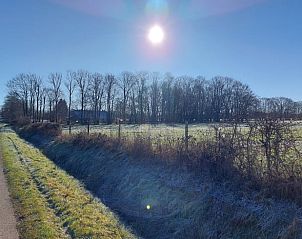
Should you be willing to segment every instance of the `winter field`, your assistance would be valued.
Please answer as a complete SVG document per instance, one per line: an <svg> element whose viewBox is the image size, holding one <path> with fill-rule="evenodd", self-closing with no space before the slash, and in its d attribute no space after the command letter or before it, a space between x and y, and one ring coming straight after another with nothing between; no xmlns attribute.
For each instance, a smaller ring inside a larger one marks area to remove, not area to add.
<svg viewBox="0 0 302 239"><path fill-rule="evenodd" d="M174 143L185 139L185 124L121 124L120 129L120 138L125 141L132 141L136 139L140 139L147 140L153 144L153 145L159 143L164 144L168 142ZM235 129L231 124L205 123L200 123L198 124L188 124L188 141L196 140L195 141L212 139L218 131L230 132ZM109 125L105 124L98 125L89 125L89 134L104 134L112 138L119 138L119 124L113 124ZM302 121L295 121L292 129L295 134L297 141L302 141ZM88 133L88 125L73 125L71 128L71 134ZM249 128L247 124L239 124L237 127L238 132L244 135L248 133ZM62 128L63 135L69 135L69 128L65 124Z"/></svg>
<svg viewBox="0 0 302 239"><path fill-rule="evenodd" d="M165 124L121 124L121 138L125 138L129 139L140 136L140 137L146 137L151 139L154 141L159 141L167 138L172 139L183 138L185 135L185 124L175 124L171 125ZM197 138L201 138L212 135L214 131L214 127L219 127L219 124L188 124L188 132L189 136ZM101 133L113 137L118 137L119 126L116 124L108 125L102 124L104 125L90 125L89 133ZM83 132L87 132L87 125L74 125L71 130L72 134L75 134ZM68 126L63 126L63 134L69 134ZM240 127L244 128L244 124Z"/></svg>
<svg viewBox="0 0 302 239"><path fill-rule="evenodd" d="M22 139L9 128L4 128L1 133L1 145L9 183L17 216L24 219L19 221L19 230L24 238L131 238L135 238L131 230L143 238L232 238L236 239L249 238L300 238L302 234L300 225L301 217L301 208L290 202L265 197L261 192L253 191L241 191L245 188L234 188L230 182L216 182L208 175L197 176L184 169L134 159L120 152L109 151L101 147L89 146L91 141L75 144L72 138L64 137L39 149ZM120 216L121 222L116 215ZM78 140L76 135L74 140ZM181 135L181 126L179 131Z"/></svg>

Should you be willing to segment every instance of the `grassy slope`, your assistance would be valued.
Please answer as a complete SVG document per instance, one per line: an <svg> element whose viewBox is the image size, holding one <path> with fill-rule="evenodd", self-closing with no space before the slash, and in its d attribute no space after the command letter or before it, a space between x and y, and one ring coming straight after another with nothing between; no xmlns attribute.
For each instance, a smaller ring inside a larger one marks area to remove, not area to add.
<svg viewBox="0 0 302 239"><path fill-rule="evenodd" d="M145 238L260 238L302 238L301 228L302 212L295 204L269 199L262 198L261 194L248 194L244 192L237 192L225 185L221 185L212 182L206 178L198 179L184 171L159 165L133 160L122 154L105 152L101 149L93 146L89 147L71 144L67 141L62 140L48 146L46 151L55 162L72 174L84 181L89 188L100 197L105 199L110 206L116 208ZM151 205L151 210L146 210L147 204Z"/></svg>
<svg viewBox="0 0 302 239"><path fill-rule="evenodd" d="M118 220L111 211L107 208L99 201L93 198L76 180L59 169L38 150L30 146L22 140L14 133L1 133L1 144L5 166L8 171L8 179L10 188L17 214L20 218L19 223L19 231L23 238L33 239L36 238L66 238L70 237L75 238L135 238Z"/></svg>

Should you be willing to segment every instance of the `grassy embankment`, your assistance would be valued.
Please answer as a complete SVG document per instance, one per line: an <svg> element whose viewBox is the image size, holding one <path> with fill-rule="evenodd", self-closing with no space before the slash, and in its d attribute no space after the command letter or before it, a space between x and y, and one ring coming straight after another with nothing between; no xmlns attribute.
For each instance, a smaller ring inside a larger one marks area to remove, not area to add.
<svg viewBox="0 0 302 239"><path fill-rule="evenodd" d="M93 192L122 214L144 238L241 238L299 238L301 234L301 219L300 215L301 209L292 203L267 198L260 192L256 192L239 187L235 189L227 182L216 182L204 175L196 177L188 171L149 160L142 160L130 157L118 150L113 150L117 143L105 137L96 135L88 136L83 135L62 137L44 147L45 152L59 165L73 175L81 179L87 186ZM146 205L151 205L151 211L146 210ZM139 145L137 150L142 150Z"/></svg>
<svg viewBox="0 0 302 239"><path fill-rule="evenodd" d="M22 238L35 239L41 239L54 238L52 239L67 238L135 238L135 236L121 224L114 214L99 201L87 192L78 181L64 172L57 167L39 151L22 140L14 132L2 132L0 136L1 138L1 148L13 202L18 219L18 229Z"/></svg>
<svg viewBox="0 0 302 239"><path fill-rule="evenodd" d="M124 219L136 229L139 234L147 238L283 238L301 238L302 232L301 208L293 203L267 198L265 191L249 190L245 187L232 187L233 178L229 177L229 182L224 176L237 175L231 172L236 170L234 153L228 138L222 138L217 141L206 140L190 145L189 155L183 154L183 142L179 141L179 147L165 143L156 148L150 147L150 140L137 137L133 142L123 141L119 148L117 139L98 134L91 135L81 134L68 136L64 135L41 146L50 158L71 174L83 181L89 189L122 215ZM195 178L188 170L181 170L177 167L168 167L160 162L171 160L182 160L184 155L188 162L195 163L202 172L201 177ZM29 130L30 134L29 139L40 143L44 137L39 132L35 133ZM220 175L222 180L217 183L205 174L207 170L215 174ZM153 164L155 156L161 159L159 164ZM151 211L145 209L147 204L151 204ZM120 151L126 151L133 159ZM255 169L260 170L255 163ZM45 129L40 131L45 133Z"/></svg>
<svg viewBox="0 0 302 239"><path fill-rule="evenodd" d="M302 149L302 128L300 122L284 122L283 121L269 122L250 122L249 125L213 124L194 124L189 126L189 134L187 148L184 136L184 125L179 124L171 125L121 125L121 138L118 140L118 125L107 125L91 126L89 136L85 134L87 130L86 126L77 126L73 128L71 136L67 134L69 130L63 129L62 138L84 145L99 145L108 149L117 149L118 143L121 149L133 157L141 159L159 159L165 163L181 163L197 171L208 171L216 177L238 179L240 183L243 177L245 181L249 180L258 187L264 187L269 194L285 199L290 199L302 205L302 158L300 153ZM287 123L292 126L286 127Z"/></svg>

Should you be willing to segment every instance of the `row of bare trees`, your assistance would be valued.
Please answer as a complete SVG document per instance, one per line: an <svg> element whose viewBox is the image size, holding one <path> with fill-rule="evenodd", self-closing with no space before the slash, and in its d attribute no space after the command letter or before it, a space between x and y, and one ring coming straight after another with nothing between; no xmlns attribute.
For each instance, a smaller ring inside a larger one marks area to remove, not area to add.
<svg viewBox="0 0 302 239"><path fill-rule="evenodd" d="M259 99L259 112L262 112L262 114L266 114L272 118L286 119L300 117L302 113L302 107L301 102L296 102L291 99L283 97L276 97L272 98L263 98Z"/></svg>
<svg viewBox="0 0 302 239"><path fill-rule="evenodd" d="M54 121L58 121L58 103L62 92L61 91L62 75L58 73L51 73L49 76L49 86L45 87L41 77L35 74L22 74L24 73L18 75L14 78L8 82L9 93L6 99L4 107L3 106L4 115L7 114L7 118L11 117L13 111L19 112L19 115L15 115L17 120L23 120L28 119L34 122L39 122L45 120L46 108L46 104L49 103L48 115L54 111ZM23 107L21 109L17 108L17 104L18 105ZM8 103L12 107L7 107ZM48 119L52 120L51 118Z"/></svg>
<svg viewBox="0 0 302 239"><path fill-rule="evenodd" d="M110 74L90 73L84 70L70 71L65 75L58 73L51 73L46 81L36 74L19 74L8 82L9 93L3 108L3 113L6 118L14 117L8 106L17 105L20 109L13 113L20 112L18 119L25 119L36 122L47 120L58 122L70 122L72 109L79 109L81 113L80 123L84 123L88 118L95 123L99 123L99 115L102 110L107 112L107 123L111 123L116 119L122 119L126 122L133 123L181 123L186 121L193 122L213 122L230 121L241 122L253 118L268 116L281 119L300 118L302 113L302 104L287 98L257 98L247 85L233 79L219 76L209 80L202 77L191 78L187 76L175 77L170 74L162 75L158 73L143 72L135 73L125 71L118 75ZM59 104L63 100L66 105L66 116L60 116Z"/></svg>

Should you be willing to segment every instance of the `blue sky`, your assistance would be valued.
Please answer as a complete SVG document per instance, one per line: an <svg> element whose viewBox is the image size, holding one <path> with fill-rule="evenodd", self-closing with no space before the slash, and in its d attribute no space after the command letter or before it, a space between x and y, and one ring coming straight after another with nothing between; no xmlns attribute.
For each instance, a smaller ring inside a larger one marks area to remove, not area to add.
<svg viewBox="0 0 302 239"><path fill-rule="evenodd" d="M105 73L109 72L118 73L125 70L136 71L145 70L163 72L170 72L176 75L204 76L208 79L216 75L229 76L248 84L257 95L266 97L275 96L284 96L302 101L302 1L298 0L159 0L28 0L1 0L0 7L0 78L1 82L0 93L0 104L6 93L6 82L18 73L25 72L34 72L45 78L52 71L64 73L68 70L83 69ZM166 37L162 45L155 47L145 38L149 29L155 22L164 28Z"/></svg>

